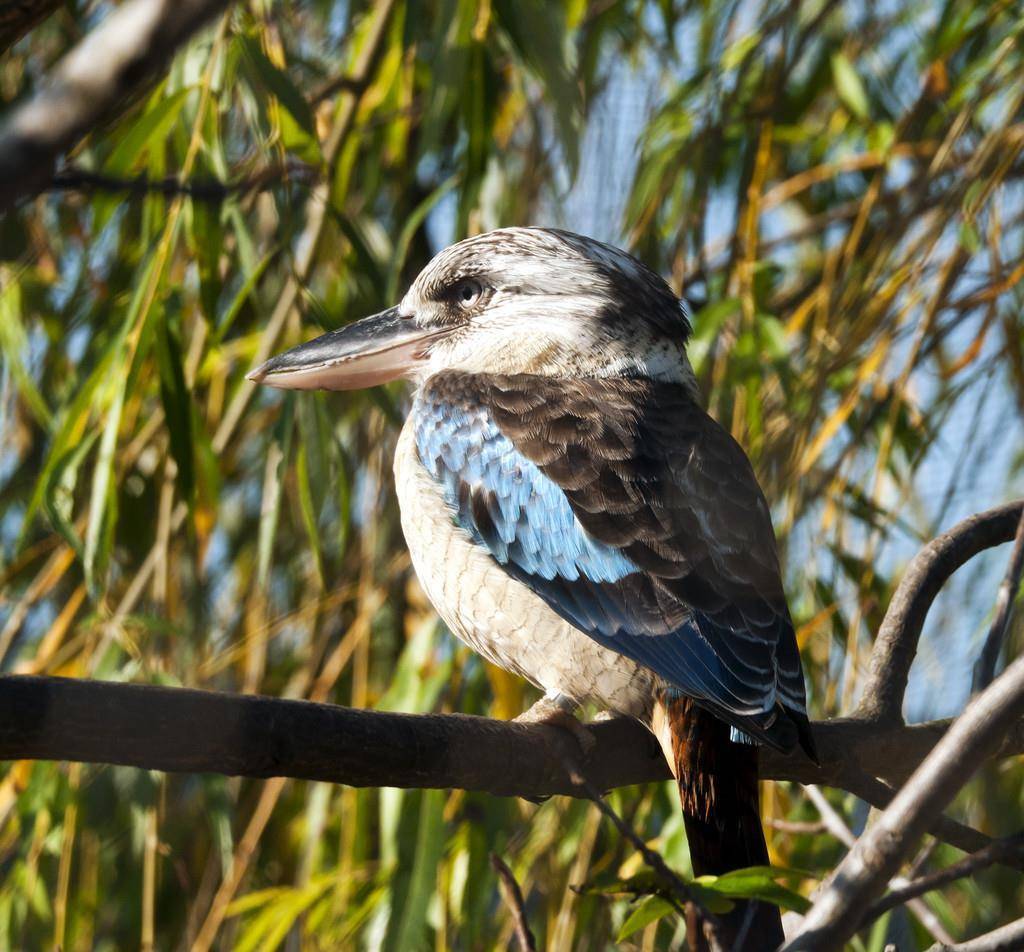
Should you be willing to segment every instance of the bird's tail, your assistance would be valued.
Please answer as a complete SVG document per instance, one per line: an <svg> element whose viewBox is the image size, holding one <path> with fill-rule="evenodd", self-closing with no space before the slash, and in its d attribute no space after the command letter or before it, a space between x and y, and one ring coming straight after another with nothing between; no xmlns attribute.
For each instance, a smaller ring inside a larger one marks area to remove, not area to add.
<svg viewBox="0 0 1024 952"><path fill-rule="evenodd" d="M693 871L697 875L719 875L735 869L768 864L768 852L760 820L757 746L732 742L728 725L684 697L664 697L657 707L652 725L678 783ZM778 908L763 902L737 902L733 911L721 917L726 948L743 952L778 949L784 937ZM692 940L692 948L707 948L702 935Z"/></svg>

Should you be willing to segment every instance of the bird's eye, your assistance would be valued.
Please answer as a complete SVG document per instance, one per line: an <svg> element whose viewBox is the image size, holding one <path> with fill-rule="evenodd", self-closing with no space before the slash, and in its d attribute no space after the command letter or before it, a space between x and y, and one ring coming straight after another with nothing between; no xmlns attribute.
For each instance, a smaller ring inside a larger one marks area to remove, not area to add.
<svg viewBox="0 0 1024 952"><path fill-rule="evenodd" d="M480 298L483 292L483 287L478 281L471 279L467 279L459 282L455 287L453 296L455 302L460 308L467 309L473 306Z"/></svg>

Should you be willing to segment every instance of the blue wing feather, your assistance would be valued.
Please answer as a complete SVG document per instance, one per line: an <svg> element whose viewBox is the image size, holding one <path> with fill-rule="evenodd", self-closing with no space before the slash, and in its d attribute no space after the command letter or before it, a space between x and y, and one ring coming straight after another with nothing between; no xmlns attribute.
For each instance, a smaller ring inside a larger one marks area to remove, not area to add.
<svg viewBox="0 0 1024 952"><path fill-rule="evenodd" d="M503 565L513 564L529 574L549 581L557 577L574 582L582 576L594 582L613 582L638 571L637 566L620 551L591 538L581 527L563 491L532 462L521 455L483 409L438 405L417 413L416 443L420 458L430 474L443 485L446 499L461 525ZM485 529L467 502L472 493L480 493L486 501L493 530Z"/></svg>
<svg viewBox="0 0 1024 952"><path fill-rule="evenodd" d="M739 716L755 716L774 706L775 673L733 656L726 665L715 646L728 631L697 611L671 625L633 608L628 586L642 582L643 572L622 550L595 539L582 527L565 492L503 434L485 407L459 404L421 393L414 411L417 452L424 467L441 486L455 521L504 568L529 587L563 617L602 644L649 667L686 695L711 702Z"/></svg>

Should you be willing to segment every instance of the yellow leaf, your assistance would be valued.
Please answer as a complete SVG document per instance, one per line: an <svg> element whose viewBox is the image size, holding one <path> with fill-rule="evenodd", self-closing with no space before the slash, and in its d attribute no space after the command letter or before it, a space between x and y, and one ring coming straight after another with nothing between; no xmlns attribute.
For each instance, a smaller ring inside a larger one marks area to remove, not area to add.
<svg viewBox="0 0 1024 952"><path fill-rule="evenodd" d="M799 464L799 475L806 475L829 443L847 420L857 405L864 387L871 379L889 349L890 339L886 335L876 345L858 371L856 384L832 415L825 421L809 448L805 452Z"/></svg>

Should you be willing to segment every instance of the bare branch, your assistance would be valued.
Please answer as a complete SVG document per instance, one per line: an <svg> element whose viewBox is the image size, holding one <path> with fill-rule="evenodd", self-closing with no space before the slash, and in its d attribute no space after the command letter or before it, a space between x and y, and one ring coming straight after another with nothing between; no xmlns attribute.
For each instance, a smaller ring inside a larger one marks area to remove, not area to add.
<svg viewBox="0 0 1024 952"><path fill-rule="evenodd" d="M1024 917L981 936L953 945L936 944L930 947L926 952L1014 952L1024 947Z"/></svg>
<svg viewBox="0 0 1024 952"><path fill-rule="evenodd" d="M972 854L943 869L904 883L870 905L861 921L860 928L865 927L888 911L912 899L966 877L991 866L1009 859L1024 858L1024 832L994 842L987 847Z"/></svg>
<svg viewBox="0 0 1024 952"><path fill-rule="evenodd" d="M1004 642L1015 598L1020 586L1022 571L1024 567L1024 510L1022 510L1018 525L1011 558L997 597L996 612L982 650L974 669L973 689L976 693L988 686L993 679L998 658Z"/></svg>
<svg viewBox="0 0 1024 952"><path fill-rule="evenodd" d="M802 922L799 932L783 946L788 951L839 947L852 936L869 905L896 872L902 860L952 798L998 746L1003 733L1024 715L1024 656L1013 662L984 692L973 699L891 803L840 864L829 883Z"/></svg>
<svg viewBox="0 0 1024 952"><path fill-rule="evenodd" d="M814 785L806 785L805 793L815 806L832 835L850 850L856 844L856 838L843 819L834 809L820 790ZM906 902L913 913L932 937L938 941L952 941L952 938L946 931L934 913L918 898L908 896ZM901 877L896 877L890 882L890 886L899 887L906 885L906 881Z"/></svg>
<svg viewBox="0 0 1024 952"><path fill-rule="evenodd" d="M515 932L521 952L536 952L536 942L526 918L524 898L520 888L511 870L503 860L495 853L491 851L489 858L492 867L498 875L501 894L512 914Z"/></svg>
<svg viewBox="0 0 1024 952"><path fill-rule="evenodd" d="M765 826L783 833L796 835L811 834L818 834L827 832L827 825L822 821L793 821L772 817L765 817L764 822Z"/></svg>
<svg viewBox="0 0 1024 952"><path fill-rule="evenodd" d="M965 852L970 853L986 848L993 842L990 837L971 827L943 815L933 821L927 832L939 839ZM876 808L884 809L891 803L897 791L875 778L862 774L844 776L842 783L833 785L849 791ZM1024 869L1024 862L1007 860L1005 864Z"/></svg>
<svg viewBox="0 0 1024 952"><path fill-rule="evenodd" d="M509 796L585 795L570 778L562 762L551 753L544 727L463 715L412 715L360 710L305 701L55 677L0 676L0 760L33 759L119 764L173 772L207 772L254 777L281 776L365 786L465 788ZM873 724L838 719L813 725L820 766L798 753L783 755L767 749L761 750L760 776L842 787L878 806L886 806L893 792L874 777L884 776L897 749L902 763L918 764L942 738L949 721L882 730ZM671 778L664 757L649 731L636 722L621 718L586 725L597 743L581 765L598 790ZM989 845L988 837L955 823L964 836L944 836L935 824L932 832L970 853ZM1017 724L994 755L1002 757L1024 753L1024 732Z"/></svg>
<svg viewBox="0 0 1024 952"><path fill-rule="evenodd" d="M547 742L550 727L506 722L465 715L415 715L363 710L298 700L52 677L0 676L0 760L36 759L118 764L172 772L208 772L260 778L276 776L341 783L362 787L460 788L507 796L583 795ZM590 725L599 754L586 758L581 766L598 789L669 778L669 769L653 737L636 722L617 719Z"/></svg>
<svg viewBox="0 0 1024 952"><path fill-rule="evenodd" d="M942 586L955 571L983 550L1013 540L1024 511L1024 500L971 516L924 547L911 562L891 601L873 647L868 678L855 717L902 724L902 706L911 667L928 610Z"/></svg>
<svg viewBox="0 0 1024 952"><path fill-rule="evenodd" d="M151 179L145 175L130 177L111 176L72 166L67 167L58 172L44 188L49 191L103 191L136 195L159 194L166 196L184 195L196 200L212 202L220 202L232 195L243 194L287 184L311 185L321 177L321 171L304 163L290 162L286 164L269 166L251 175L232 181L223 181L216 179L181 179L171 176L160 179Z"/></svg>
<svg viewBox="0 0 1024 952"><path fill-rule="evenodd" d="M56 160L99 122L121 100L164 66L178 46L212 17L227 6L227 0L131 0L116 9L61 61L50 80L0 128L0 214L11 208L17 199L30 193L50 179Z"/></svg>
<svg viewBox="0 0 1024 952"><path fill-rule="evenodd" d="M667 893L666 898L685 916L689 907L697 910L705 928L705 933L712 947L720 944L718 938L721 933L721 924L717 917L708 911L687 885L666 863L660 853L650 847L614 809L603 799L601 790L594 785L573 758L563 751L560 758L573 782L581 792L593 802L604 816L611 821L621 836L629 842L641 855L648 866L661 881Z"/></svg>

